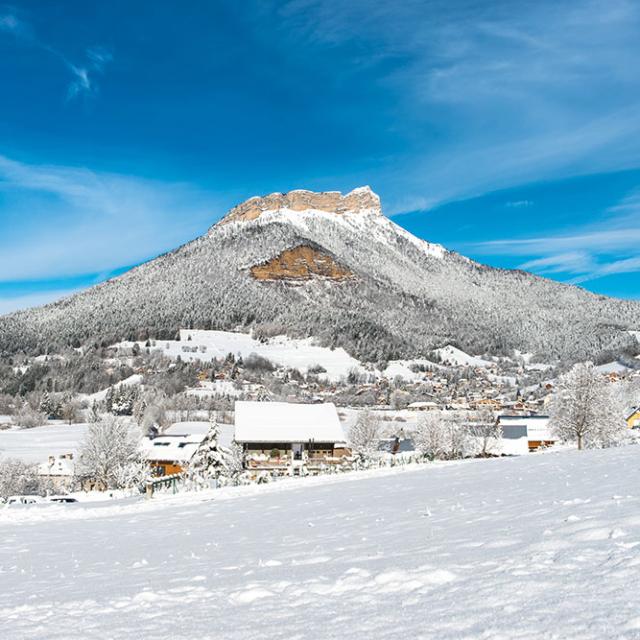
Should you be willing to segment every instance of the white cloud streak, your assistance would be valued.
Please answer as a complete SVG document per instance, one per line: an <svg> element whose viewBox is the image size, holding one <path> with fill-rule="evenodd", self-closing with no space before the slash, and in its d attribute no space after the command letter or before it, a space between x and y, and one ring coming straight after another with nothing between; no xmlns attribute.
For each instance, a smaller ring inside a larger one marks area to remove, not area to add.
<svg viewBox="0 0 640 640"><path fill-rule="evenodd" d="M629 0L581 0L565 3L546 1L531 3L478 1L406 0L401 3L373 3L367 0L291 0L280 8L283 33L326 48L350 47L355 51L346 72L356 73L375 64L380 66L378 81L396 100L394 129L408 140L411 150L403 157L394 158L395 172L385 165L379 183L390 181L398 194L387 209L393 214L401 213L406 202L425 201L433 205L541 179L558 178L639 166L640 153L640 91L636 71L640 63L640 5Z"/></svg>
<svg viewBox="0 0 640 640"><path fill-rule="evenodd" d="M34 279L68 277L80 274L111 270L140 262L191 239L204 231L224 209L215 195L181 183L164 183L136 177L62 166L33 165L0 156L0 189L8 202L4 210L4 224L0 219L0 281L16 281ZM20 233L16 234L11 222L12 217L20 219ZM17 194L20 209L12 209L13 196Z"/></svg>
<svg viewBox="0 0 640 640"><path fill-rule="evenodd" d="M575 284L587 282L610 275L640 272L640 192L632 192L619 203L604 212L603 221L577 228L574 233L499 240L476 243L469 247L483 255L526 256L536 256L520 264L519 268L542 274L575 274L568 282Z"/></svg>
<svg viewBox="0 0 640 640"><path fill-rule="evenodd" d="M103 74L105 66L114 59L111 53L102 47L91 47L86 50L84 60L79 63L72 62L64 53L41 40L35 35L35 31L29 23L17 16L14 11L5 10L5 12L0 14L0 32L11 34L20 42L27 45L41 50L58 59L72 75L72 79L67 88L67 100L95 95L98 89L94 76Z"/></svg>

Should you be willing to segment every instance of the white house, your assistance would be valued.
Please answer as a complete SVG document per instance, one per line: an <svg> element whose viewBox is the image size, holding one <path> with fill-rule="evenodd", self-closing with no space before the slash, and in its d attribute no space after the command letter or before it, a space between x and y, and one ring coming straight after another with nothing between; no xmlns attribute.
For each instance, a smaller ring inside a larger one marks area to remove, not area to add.
<svg viewBox="0 0 640 640"><path fill-rule="evenodd" d="M57 492L63 492L71 490L73 486L75 471L75 466L73 460L73 454L69 453L58 456L49 456L47 461L38 465L37 472L41 479L49 482L52 488Z"/></svg>
<svg viewBox="0 0 640 640"><path fill-rule="evenodd" d="M299 466L304 463L308 468L339 462L342 457L350 454L345 444L346 438L340 422L336 408L332 403L314 404L296 404L280 402L262 402L236 401L235 406L235 441L244 447L249 467L256 469L273 469Z"/></svg>
<svg viewBox="0 0 640 640"><path fill-rule="evenodd" d="M497 418L502 430L502 452L509 455L518 455L537 450L540 446L552 446L556 440L549 426L549 416L508 416L502 415Z"/></svg>

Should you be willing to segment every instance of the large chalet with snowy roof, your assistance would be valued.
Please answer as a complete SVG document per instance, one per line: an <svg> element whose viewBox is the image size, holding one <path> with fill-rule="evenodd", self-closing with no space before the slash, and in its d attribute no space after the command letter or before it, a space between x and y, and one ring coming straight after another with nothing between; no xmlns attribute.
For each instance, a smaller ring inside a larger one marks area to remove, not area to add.
<svg viewBox="0 0 640 640"><path fill-rule="evenodd" d="M260 402L239 401L235 402L235 441L243 446L247 467L251 470L281 471L296 474L304 470L312 473L325 465L338 464L350 453L346 445L346 438L335 407L332 403L314 404L297 404L281 402Z"/></svg>

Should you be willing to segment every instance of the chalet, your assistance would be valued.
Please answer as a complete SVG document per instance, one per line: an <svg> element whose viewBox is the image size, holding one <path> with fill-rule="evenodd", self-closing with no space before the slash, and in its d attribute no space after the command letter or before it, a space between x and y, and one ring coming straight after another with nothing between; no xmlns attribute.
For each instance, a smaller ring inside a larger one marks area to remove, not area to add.
<svg viewBox="0 0 640 640"><path fill-rule="evenodd" d="M163 435L152 438L144 438L142 443L143 455L150 466L154 476L174 475L184 471L204 438L204 434L178 435Z"/></svg>
<svg viewBox="0 0 640 640"><path fill-rule="evenodd" d="M534 451L543 446L552 446L556 441L549 427L549 417L537 415L529 416L512 416L502 415L498 417L498 422L502 429L502 436L503 452L507 454L521 454Z"/></svg>
<svg viewBox="0 0 640 640"><path fill-rule="evenodd" d="M345 437L336 408L332 403L314 404L296 404L280 402L262 402L236 401L235 406L235 441L243 446L248 468L255 470L265 470L277 473L282 472L293 474L302 472L303 467L310 473L324 465L340 463L343 457L350 454L345 443Z"/></svg>
<svg viewBox="0 0 640 640"><path fill-rule="evenodd" d="M640 428L640 405L639 407L631 408L626 412L625 419L629 428Z"/></svg>
<svg viewBox="0 0 640 640"><path fill-rule="evenodd" d="M496 411L502 410L502 404L499 400L491 398L481 398L471 403L472 407L477 410L486 409Z"/></svg>
<svg viewBox="0 0 640 640"><path fill-rule="evenodd" d="M73 488L75 473L75 468L72 452L58 456L49 456L47 462L38 465L37 472L38 476L49 485L55 492L60 493L67 492Z"/></svg>
<svg viewBox="0 0 640 640"><path fill-rule="evenodd" d="M176 422L168 428L160 435L150 438L144 438L142 444L144 458L149 462L154 476L165 476L179 474L186 470L191 459L209 430L211 424L201 421ZM233 425L221 424L219 442L222 446L229 447L233 439Z"/></svg>

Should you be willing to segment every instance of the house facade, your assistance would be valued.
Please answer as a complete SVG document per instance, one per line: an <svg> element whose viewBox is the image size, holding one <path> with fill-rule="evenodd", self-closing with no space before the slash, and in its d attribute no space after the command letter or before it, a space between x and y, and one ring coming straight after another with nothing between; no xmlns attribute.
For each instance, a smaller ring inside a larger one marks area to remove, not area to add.
<svg viewBox="0 0 640 640"><path fill-rule="evenodd" d="M549 417L537 415L529 416L508 416L502 415L498 417L498 422L502 429L502 446L504 454L517 455L535 451L541 447L552 446L557 441L549 425Z"/></svg>
<svg viewBox="0 0 640 640"><path fill-rule="evenodd" d="M640 407L631 408L627 413L625 417L627 424L630 429L635 428L640 428Z"/></svg>
<svg viewBox="0 0 640 640"><path fill-rule="evenodd" d="M332 403L312 404L297 404L281 402L260 402L236 401L235 406L235 441L243 447L247 468L255 472L266 471L276 474L296 474L317 472L323 466L341 463L350 454L336 408Z"/></svg>
<svg viewBox="0 0 640 640"><path fill-rule="evenodd" d="M50 455L47 461L38 465L37 472L39 477L48 484L51 489L58 493L64 493L73 489L75 474L75 466L72 453L68 453L57 456Z"/></svg>
<svg viewBox="0 0 640 640"><path fill-rule="evenodd" d="M152 475L158 477L178 474L185 471L191 459L195 453L204 437L204 434L190 434L188 435L162 435L152 438L144 438L142 444L144 458L151 467Z"/></svg>

